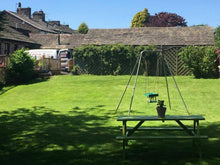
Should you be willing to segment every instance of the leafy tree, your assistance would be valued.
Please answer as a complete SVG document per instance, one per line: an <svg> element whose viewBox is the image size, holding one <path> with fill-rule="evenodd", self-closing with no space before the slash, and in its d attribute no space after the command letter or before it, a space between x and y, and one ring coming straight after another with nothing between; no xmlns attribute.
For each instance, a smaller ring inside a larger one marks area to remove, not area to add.
<svg viewBox="0 0 220 165"><path fill-rule="evenodd" d="M219 47L220 49L220 26L218 26L215 30L215 46Z"/></svg>
<svg viewBox="0 0 220 165"><path fill-rule="evenodd" d="M84 22L79 26L77 31L82 34L87 34L88 30L89 30L87 24Z"/></svg>
<svg viewBox="0 0 220 165"><path fill-rule="evenodd" d="M6 79L7 83L17 84L24 83L32 79L34 74L34 67L35 61L22 47L22 49L15 51L14 54L10 55L9 56L9 65L7 69Z"/></svg>
<svg viewBox="0 0 220 165"><path fill-rule="evenodd" d="M187 47L182 49L182 50L179 54L185 64L185 67L189 69L194 74L195 78L214 78L218 76L218 69L217 65L218 59L217 49L216 47L206 46L189 46Z"/></svg>
<svg viewBox="0 0 220 165"><path fill-rule="evenodd" d="M148 22L150 15L148 11L149 10L145 8L144 10L135 14L131 22L131 27L145 27L147 22Z"/></svg>
<svg viewBox="0 0 220 165"><path fill-rule="evenodd" d="M159 13L154 15L155 16L150 16L149 20L145 25L145 26L150 27L170 27L183 26L187 26L187 23L186 23L184 18L174 13L162 12Z"/></svg>

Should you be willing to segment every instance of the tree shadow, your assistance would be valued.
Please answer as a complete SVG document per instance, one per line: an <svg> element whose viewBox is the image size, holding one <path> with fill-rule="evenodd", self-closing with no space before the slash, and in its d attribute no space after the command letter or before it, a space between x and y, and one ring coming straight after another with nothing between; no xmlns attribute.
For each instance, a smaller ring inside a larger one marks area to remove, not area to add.
<svg viewBox="0 0 220 165"><path fill-rule="evenodd" d="M211 139L202 141L202 150L203 156L201 160L193 150L192 141L131 141L126 149L126 160L122 160L122 142L115 140L115 137L121 134L120 130L115 125L105 124L114 119L116 122L116 117L108 111L104 105L97 105L97 106L85 109L78 107L74 107L69 111L65 113L44 107L34 107L30 109L21 108L11 111L0 112L0 164L41 164L115 164L130 164L134 165L143 164L147 164L151 165L156 164L198 164L202 161L208 164L215 164L220 162L220 122L210 123L206 126L201 126L201 133L208 135ZM102 111L106 110L100 115L88 112L95 110ZM121 127L121 122L117 124Z"/></svg>
<svg viewBox="0 0 220 165"><path fill-rule="evenodd" d="M106 127L101 123L105 123L109 116L101 116L90 115L84 110L76 107L66 115L62 114L58 111L52 110L45 107L33 107L33 109L28 109L22 108L9 112L1 112L0 117L0 130L1 134L0 139L0 164L99 164L103 162L107 164L115 163L115 159L120 158L120 153L114 150L116 144L115 137L117 129L113 127Z"/></svg>
<svg viewBox="0 0 220 165"><path fill-rule="evenodd" d="M2 95L12 89L16 87L15 85L13 86L11 86L5 87L1 89L0 90L0 95Z"/></svg>

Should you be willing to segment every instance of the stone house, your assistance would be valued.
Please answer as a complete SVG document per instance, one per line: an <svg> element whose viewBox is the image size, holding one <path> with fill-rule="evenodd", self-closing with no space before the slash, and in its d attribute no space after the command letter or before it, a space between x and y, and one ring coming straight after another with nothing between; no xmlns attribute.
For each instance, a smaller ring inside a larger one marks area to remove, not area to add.
<svg viewBox="0 0 220 165"><path fill-rule="evenodd" d="M17 49L19 49L23 47L26 48L40 48L40 44L33 40L29 37L30 33L41 34L67 34L78 33L74 30L68 27L68 25L64 25L60 24L60 21L46 21L45 18L45 14L42 10L38 12L34 12L32 16L31 15L31 8L23 8L22 9L21 4L20 2L16 12L9 11L5 10L0 13L4 16L4 30L0 32L0 55L9 55L7 54L12 53Z"/></svg>

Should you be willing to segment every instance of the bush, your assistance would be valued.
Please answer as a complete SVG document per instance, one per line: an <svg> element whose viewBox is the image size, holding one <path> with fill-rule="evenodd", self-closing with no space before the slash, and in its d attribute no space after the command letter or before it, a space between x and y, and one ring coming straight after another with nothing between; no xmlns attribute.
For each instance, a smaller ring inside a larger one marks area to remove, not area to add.
<svg viewBox="0 0 220 165"><path fill-rule="evenodd" d="M33 78L34 74L34 67L35 61L28 53L27 54L23 48L22 49L15 51L14 54L13 54L9 56L9 63L6 74L6 79L7 83L12 84L17 84L24 83L29 81Z"/></svg>
<svg viewBox="0 0 220 165"><path fill-rule="evenodd" d="M5 83L1 82L0 83L0 91L5 85Z"/></svg>
<svg viewBox="0 0 220 165"><path fill-rule="evenodd" d="M72 74L75 75L79 75L79 66L78 65L74 65L73 69L71 71Z"/></svg>
<svg viewBox="0 0 220 165"><path fill-rule="evenodd" d="M185 64L185 68L186 67L194 74L195 78L217 78L218 74L217 65L218 54L217 53L217 49L216 47L208 46L189 46L187 47L182 49L182 50L179 54Z"/></svg>
<svg viewBox="0 0 220 165"><path fill-rule="evenodd" d="M79 48L76 48L73 53L74 59L76 64L80 66L80 68L85 69L87 70L89 74L102 75L115 75L130 74L141 51L146 50L152 50L156 48L153 46L137 46L137 47L119 44L115 44L113 45L107 45L99 46L89 45L85 45ZM154 52L155 57L148 59L151 63L150 62L150 66L156 66L155 63L156 62L155 58L156 56ZM142 62L141 68L139 74L143 74L145 70L144 61L143 59Z"/></svg>

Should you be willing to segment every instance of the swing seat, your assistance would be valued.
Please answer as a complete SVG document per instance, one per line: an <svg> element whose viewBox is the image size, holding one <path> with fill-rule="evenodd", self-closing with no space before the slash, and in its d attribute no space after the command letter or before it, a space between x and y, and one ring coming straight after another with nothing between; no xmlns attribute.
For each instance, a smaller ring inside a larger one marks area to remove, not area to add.
<svg viewBox="0 0 220 165"><path fill-rule="evenodd" d="M150 103L156 103L157 101L157 96L159 96L158 93L145 93L145 96L147 96L149 104Z"/></svg>

